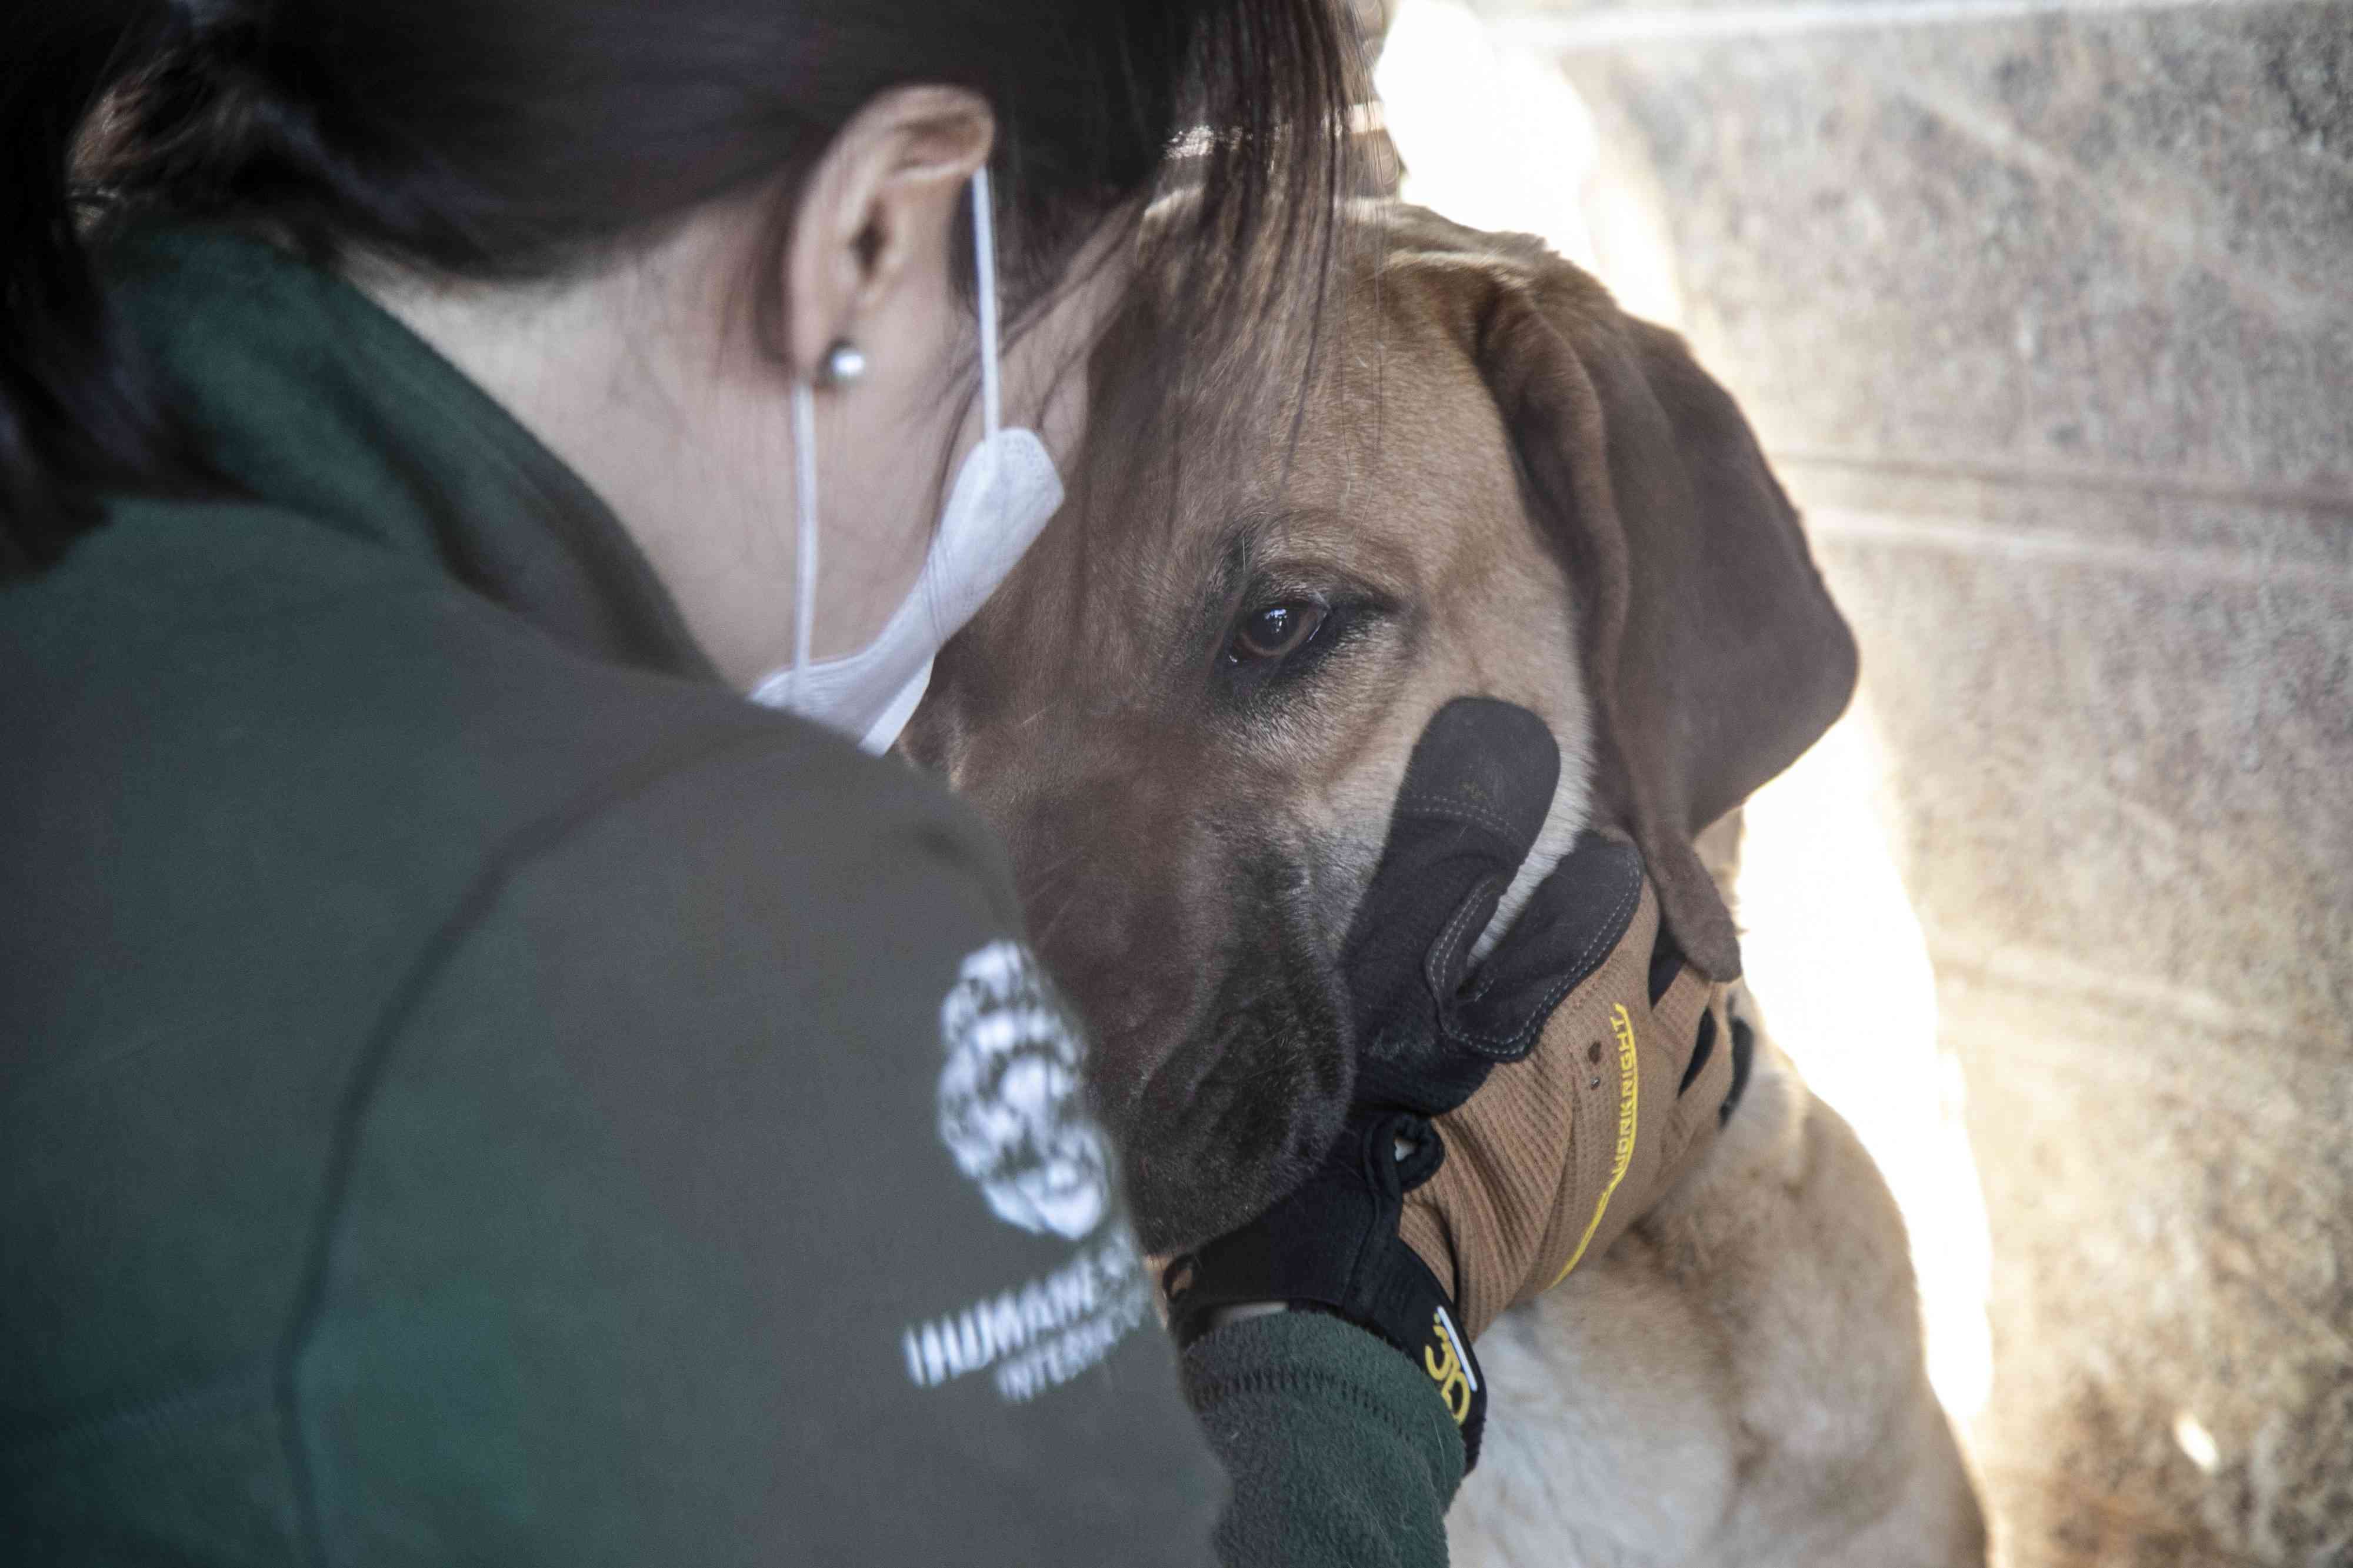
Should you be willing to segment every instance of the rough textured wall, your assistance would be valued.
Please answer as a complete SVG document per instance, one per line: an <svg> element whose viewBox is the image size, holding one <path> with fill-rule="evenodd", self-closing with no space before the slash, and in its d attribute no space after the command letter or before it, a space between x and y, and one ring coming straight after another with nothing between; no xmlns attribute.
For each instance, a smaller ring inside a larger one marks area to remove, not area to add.
<svg viewBox="0 0 2353 1568"><path fill-rule="evenodd" d="M1556 61L1587 107L1613 200L1636 193L1649 294L1673 302L1700 355L1739 395L1801 506L1865 652L1864 704L1888 762L1898 861L1934 961L1942 1044L1958 1058L1992 1235L1993 1389L1973 1435L2005 1561L2016 1564L2353 1564L2353 5L2060 4L2060 0L1822 0L1687 6L1490 4L1490 31Z"/></svg>

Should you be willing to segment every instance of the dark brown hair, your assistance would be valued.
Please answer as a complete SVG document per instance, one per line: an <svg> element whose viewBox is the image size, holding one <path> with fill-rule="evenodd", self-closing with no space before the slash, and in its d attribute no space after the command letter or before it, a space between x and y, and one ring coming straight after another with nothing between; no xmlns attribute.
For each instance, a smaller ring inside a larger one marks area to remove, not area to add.
<svg viewBox="0 0 2353 1568"><path fill-rule="evenodd" d="M1345 115L1356 77L1350 32L1322 0L79 0L23 9L0 63L0 578L58 559L112 492L201 493L219 487L109 308L89 256L95 226L132 213L256 225L325 262L353 250L459 279L548 277L648 236L709 200L768 191L788 213L802 175L847 118L881 89L912 82L963 86L985 95L999 120L996 171L1008 300L1016 312L1051 295L1083 237L1156 189L1178 148L1194 202L1174 249L1202 259L1181 289L1196 320L1234 321L1282 305L1239 279L1300 275L1300 267L1234 268L1234 256L1265 254L1328 267L1333 200L1345 186Z"/></svg>

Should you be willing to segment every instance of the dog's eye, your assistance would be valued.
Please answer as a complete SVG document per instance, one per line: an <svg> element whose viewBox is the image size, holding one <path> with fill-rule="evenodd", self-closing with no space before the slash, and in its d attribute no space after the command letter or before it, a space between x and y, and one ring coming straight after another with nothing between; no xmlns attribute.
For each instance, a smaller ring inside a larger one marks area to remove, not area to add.
<svg viewBox="0 0 2353 1568"><path fill-rule="evenodd" d="M1288 601L1259 609L1245 616L1234 632L1228 656L1239 662L1262 662L1283 658L1311 642L1328 615L1324 606L1307 601Z"/></svg>

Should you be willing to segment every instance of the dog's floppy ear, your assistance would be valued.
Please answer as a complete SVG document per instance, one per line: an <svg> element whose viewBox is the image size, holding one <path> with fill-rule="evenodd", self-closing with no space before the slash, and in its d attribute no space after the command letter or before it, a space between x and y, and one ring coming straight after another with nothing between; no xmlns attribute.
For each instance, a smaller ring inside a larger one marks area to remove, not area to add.
<svg viewBox="0 0 2353 1568"><path fill-rule="evenodd" d="M1472 347L1516 448L1533 511L1561 551L1580 604L1584 659L1599 730L1598 805L1632 832L1656 885L1666 923L1687 957L1713 979L1737 975L1739 949L1732 916L1692 845L1694 835L1795 760L1842 711L1855 681L1857 657L1851 633L1817 574L1796 515L1732 398L1697 365L1675 334L1624 316L1592 279L1534 247L1497 267Z"/></svg>

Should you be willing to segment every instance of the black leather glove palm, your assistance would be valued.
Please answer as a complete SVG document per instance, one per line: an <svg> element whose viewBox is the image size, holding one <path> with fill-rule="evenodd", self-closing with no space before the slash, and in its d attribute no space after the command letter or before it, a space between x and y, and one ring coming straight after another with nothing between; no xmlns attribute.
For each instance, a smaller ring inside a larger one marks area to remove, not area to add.
<svg viewBox="0 0 2353 1568"><path fill-rule="evenodd" d="M1478 1089L1495 1062L1524 1054L1535 1033L1517 1042L1527 1007L1522 986L1465 988L1472 951L1540 832L1556 786L1559 766L1557 745L1542 721L1525 709L1487 699L1457 699L1439 710L1418 742L1393 811L1383 855L1354 919L1341 961L1356 1037L1358 1102L1411 1108L1431 1115L1453 1109ZM1500 948L1481 977L1484 981L1509 954Z"/></svg>

